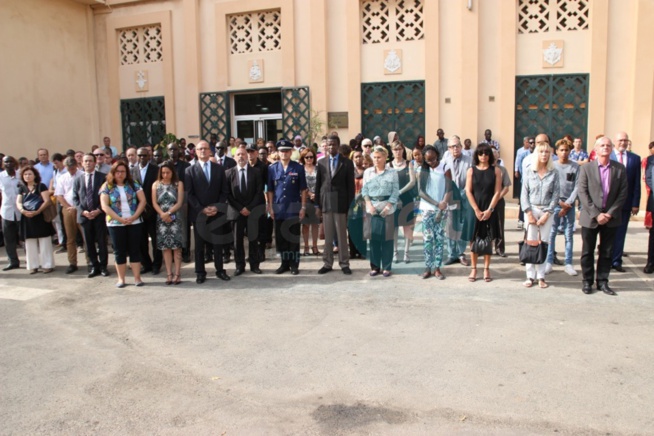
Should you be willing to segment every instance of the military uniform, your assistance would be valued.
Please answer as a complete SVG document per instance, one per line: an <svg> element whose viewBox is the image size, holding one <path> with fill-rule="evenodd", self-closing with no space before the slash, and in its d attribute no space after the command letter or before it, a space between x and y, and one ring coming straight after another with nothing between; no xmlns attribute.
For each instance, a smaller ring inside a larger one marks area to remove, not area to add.
<svg viewBox="0 0 654 436"><path fill-rule="evenodd" d="M281 255L282 263L282 268L295 271L299 268L300 250L300 225L299 214L302 208L302 192L307 189L304 167L300 164L291 160L285 171L281 160L269 166L268 173L268 189L273 193L273 201L271 205L274 213L276 246Z"/></svg>

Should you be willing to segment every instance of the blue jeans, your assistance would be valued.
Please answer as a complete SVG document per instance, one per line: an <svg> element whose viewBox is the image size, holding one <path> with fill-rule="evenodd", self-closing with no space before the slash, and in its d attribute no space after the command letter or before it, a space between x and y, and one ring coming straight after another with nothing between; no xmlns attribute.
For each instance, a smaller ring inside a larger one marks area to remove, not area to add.
<svg viewBox="0 0 654 436"><path fill-rule="evenodd" d="M550 232L548 252L547 259L547 263L553 263L553 260L555 248L555 241L557 234L558 228L560 224L564 227L565 245L565 259L564 264L568 265L572 264L573 248L573 234L575 219L575 208L573 207L569 208L567 214L561 219L558 214L561 210L561 206L556 206L553 212L553 224Z"/></svg>

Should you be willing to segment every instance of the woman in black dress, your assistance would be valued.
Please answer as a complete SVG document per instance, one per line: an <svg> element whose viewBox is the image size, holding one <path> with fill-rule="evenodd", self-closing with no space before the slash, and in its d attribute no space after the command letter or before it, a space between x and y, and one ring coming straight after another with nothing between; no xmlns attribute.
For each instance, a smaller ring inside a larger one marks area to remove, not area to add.
<svg viewBox="0 0 654 436"><path fill-rule="evenodd" d="M468 169L466 180L466 190L467 198L476 216L473 241L478 238L484 239L490 237L490 246L492 251L493 241L500 233L498 216L495 207L500 199L502 181L501 170L494 166L494 158L491 147L487 144L483 143L478 145L473 157L474 166ZM477 278L476 270L479 253L475 253L471 248L471 273L468 280L474 282ZM484 254L484 280L488 282L492 281L489 270L490 266L491 254Z"/></svg>
<svg viewBox="0 0 654 436"><path fill-rule="evenodd" d="M416 195L415 178L415 172L412 162L406 159L406 150L401 141L397 140L391 144L393 158L387 165L387 167L393 169L398 173L398 177L400 189L400 197L401 207L396 208L395 217L394 249L393 262L398 262L398 235L400 225L403 229L404 237L404 255L403 260L406 264L410 262L409 250L413 239L413 233L415 222L414 203Z"/></svg>

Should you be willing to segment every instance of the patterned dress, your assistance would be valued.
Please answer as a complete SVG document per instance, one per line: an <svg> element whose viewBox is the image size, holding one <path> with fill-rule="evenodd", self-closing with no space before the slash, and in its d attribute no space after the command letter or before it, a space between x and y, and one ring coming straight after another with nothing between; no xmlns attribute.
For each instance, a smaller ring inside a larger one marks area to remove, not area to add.
<svg viewBox="0 0 654 436"><path fill-rule="evenodd" d="M183 228L180 210L174 214L175 218L171 223L166 223L157 215L156 231L157 235L157 247L159 250L172 249L178 249L183 247ZM162 211L166 212L176 204L178 199L178 189L177 184L167 185L159 182L156 192L158 204Z"/></svg>

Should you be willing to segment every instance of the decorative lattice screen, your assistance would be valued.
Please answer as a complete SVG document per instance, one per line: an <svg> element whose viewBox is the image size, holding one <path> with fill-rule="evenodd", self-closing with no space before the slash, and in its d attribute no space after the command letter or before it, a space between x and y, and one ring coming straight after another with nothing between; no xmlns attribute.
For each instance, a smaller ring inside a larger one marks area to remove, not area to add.
<svg viewBox="0 0 654 436"><path fill-rule="evenodd" d="M386 42L396 42L418 40L424 38L423 0L361 0L362 44L370 44Z"/></svg>
<svg viewBox="0 0 654 436"><path fill-rule="evenodd" d="M539 33L548 32L553 30L562 31L583 30L588 29L589 17L589 0L519 0L518 9L518 33Z"/></svg>
<svg viewBox="0 0 654 436"><path fill-rule="evenodd" d="M237 54L281 50L281 10L270 11L232 15L228 16L228 23L230 39L230 54Z"/></svg>
<svg viewBox="0 0 654 436"><path fill-rule="evenodd" d="M362 132L365 137L373 138L378 135L385 138L390 131L396 131L404 143L409 146L415 143L418 135L424 135L425 123L425 81L407 81L401 82L365 83L361 84L362 100Z"/></svg>
<svg viewBox="0 0 654 436"><path fill-rule="evenodd" d="M229 138L230 134L229 99L228 93L202 93L200 96L200 124L201 138L208 140L211 133L217 134L219 139Z"/></svg>
<svg viewBox="0 0 654 436"><path fill-rule="evenodd" d="M139 147L147 143L154 145L160 142L166 134L165 117L165 102L164 97L155 97L151 98L127 99L120 101L121 116L123 136L123 142L125 146L134 146Z"/></svg>
<svg viewBox="0 0 654 436"><path fill-rule="evenodd" d="M307 138L310 126L310 96L308 87L300 87L296 88L282 88L282 128L284 138L291 139L297 135Z"/></svg>
<svg viewBox="0 0 654 436"><path fill-rule="evenodd" d="M120 65L130 65L134 64L159 62L163 61L162 32L161 25L156 25L125 29L119 30L119 47Z"/></svg>

